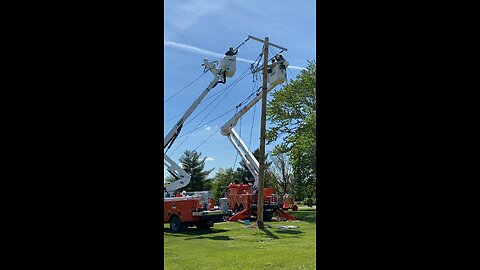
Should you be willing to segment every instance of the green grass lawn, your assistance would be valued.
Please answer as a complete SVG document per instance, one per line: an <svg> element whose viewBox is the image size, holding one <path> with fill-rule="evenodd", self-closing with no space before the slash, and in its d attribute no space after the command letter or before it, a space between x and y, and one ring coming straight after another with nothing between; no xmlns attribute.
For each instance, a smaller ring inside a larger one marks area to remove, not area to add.
<svg viewBox="0 0 480 270"><path fill-rule="evenodd" d="M278 269L316 269L316 210L311 208L301 208L298 212L290 212L299 220L294 222L265 222L272 227L264 231L257 229L248 228L243 224L235 222L216 223L211 231L199 231L194 227L180 233L174 234L169 231L169 224L164 224L164 268L168 270L184 269L208 269L212 270L221 269L240 269L244 270L257 269L267 269L271 270ZM281 230L276 227L289 224L300 227L295 229Z"/></svg>

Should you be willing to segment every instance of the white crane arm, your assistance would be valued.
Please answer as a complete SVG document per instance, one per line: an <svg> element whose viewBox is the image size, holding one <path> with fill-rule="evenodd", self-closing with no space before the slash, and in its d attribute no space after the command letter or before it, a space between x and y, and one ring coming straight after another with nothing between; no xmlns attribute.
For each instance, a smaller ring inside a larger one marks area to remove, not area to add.
<svg viewBox="0 0 480 270"><path fill-rule="evenodd" d="M261 89L257 90L256 97L245 106L234 116L227 122L222 126L221 131L222 135L227 136L237 152L241 157L245 164L254 177L253 194L257 194L258 185L259 177L259 163L252 153L245 144L235 131L234 127L242 116L246 114L262 97L261 93L263 88L259 88ZM280 68L280 64L283 63L285 67L285 69L289 62L283 61L275 63L271 68L275 69L273 80L271 75L269 78L270 84L267 89L267 94L272 90L279 84L283 83L286 79L286 75L285 70Z"/></svg>
<svg viewBox="0 0 480 270"><path fill-rule="evenodd" d="M190 181L191 178L189 174L186 172L169 157L165 154L164 155L164 165L166 165L170 174L177 180L168 184L166 188L167 193L168 192L172 192L187 185Z"/></svg>
<svg viewBox="0 0 480 270"><path fill-rule="evenodd" d="M234 76L236 56L225 56L223 62L228 61L228 65L223 65L220 70L216 68L217 61L208 62L208 59L204 59L203 65L205 68L205 72L210 71L214 76L214 78L207 87L188 109L176 124L164 138L164 150L168 150L178 136L185 122L200 104L207 94L220 82L224 79L223 72L229 72L228 77ZM189 174L164 153L164 164L167 168L167 171L177 180L168 184L166 188L167 192L171 192L181 188L189 184L191 178Z"/></svg>

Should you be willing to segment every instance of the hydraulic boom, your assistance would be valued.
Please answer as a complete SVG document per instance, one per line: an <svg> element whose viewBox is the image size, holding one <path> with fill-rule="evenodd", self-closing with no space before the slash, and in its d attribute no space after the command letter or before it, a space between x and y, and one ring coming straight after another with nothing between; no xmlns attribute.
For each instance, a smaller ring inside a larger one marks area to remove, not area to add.
<svg viewBox="0 0 480 270"><path fill-rule="evenodd" d="M236 60L236 54L234 55L227 55L223 58L219 70L217 67L217 61L208 62L208 59L204 59L203 65L205 68L204 72L210 71L214 76L214 78L207 87L188 109L180 119L165 137L164 140L164 165L166 166L167 170L176 180L167 185L166 190L169 193L184 187L189 184L191 176L171 159L166 153L178 136L186 120L188 119L208 93L219 83L225 83L225 78L234 76Z"/></svg>
<svg viewBox="0 0 480 270"><path fill-rule="evenodd" d="M222 126L221 131L222 135L226 136L232 144L237 152L241 157L247 167L254 177L253 194L257 195L259 176L259 163L252 153L235 131L234 128L240 118L248 112L262 97L261 93L263 88L259 88L256 93L256 97L244 107L232 118L228 122ZM269 92L278 85L286 81L286 69L288 66L288 62L283 59L283 60L276 62L269 66L268 80L269 84L267 89L267 93Z"/></svg>

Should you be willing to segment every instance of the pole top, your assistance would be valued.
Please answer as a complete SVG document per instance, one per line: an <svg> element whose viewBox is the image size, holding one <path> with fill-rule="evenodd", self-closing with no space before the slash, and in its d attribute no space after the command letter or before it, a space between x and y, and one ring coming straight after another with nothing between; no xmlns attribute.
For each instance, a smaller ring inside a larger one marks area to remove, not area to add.
<svg viewBox="0 0 480 270"><path fill-rule="evenodd" d="M253 36L249 35L248 37L255 40L260 42L265 43L265 40L267 41L269 41L269 38L267 37L264 38L266 39L264 40L257 38ZM280 46L273 43L268 42L268 45L271 46L276 47L282 50L287 51L288 51L288 49Z"/></svg>

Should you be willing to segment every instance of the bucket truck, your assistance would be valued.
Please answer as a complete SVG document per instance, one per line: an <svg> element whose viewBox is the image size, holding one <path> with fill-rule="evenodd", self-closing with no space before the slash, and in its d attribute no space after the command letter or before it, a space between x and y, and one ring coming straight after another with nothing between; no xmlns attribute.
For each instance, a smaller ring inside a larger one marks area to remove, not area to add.
<svg viewBox="0 0 480 270"><path fill-rule="evenodd" d="M208 62L208 59L204 59L204 73L209 71L215 76L207 87L188 109L167 135L164 139L164 164L170 174L174 177L175 181L168 183L164 190L164 223L170 223L170 228L173 233L190 226L195 226L198 228L211 228L215 222L224 221L224 217L228 214L228 211L214 209L213 192L209 191L201 191L188 193L184 192L176 195L176 191L188 185L190 181L191 177L185 170L169 157L166 153L178 136L186 120L188 119L208 93L219 83L226 83L226 77L231 77L235 74L236 60L236 55L226 55L221 61L220 68L217 68L217 61Z"/></svg>
<svg viewBox="0 0 480 270"><path fill-rule="evenodd" d="M228 220L235 221L241 219L249 218L256 215L256 206L258 199L257 195L259 178L259 163L243 141L238 135L234 129L235 126L241 117L247 113L262 97L262 88L259 88L256 93L256 97L244 107L232 118L228 122L222 126L221 131L222 135L226 136L232 144L237 152L240 156L248 169L254 177L254 182L253 186L244 184L235 184L231 183L228 187L229 189L228 196L228 208L237 213ZM268 81L267 94L278 85L286 81L286 69L289 63L282 57L280 61L275 62L268 66L267 71L267 77ZM290 220L296 220L293 216L285 212L278 206L276 197L273 193L273 188L264 188L264 216L266 221L271 220L274 213Z"/></svg>

